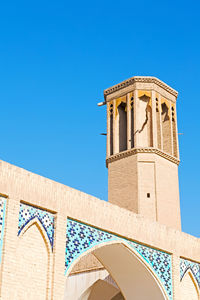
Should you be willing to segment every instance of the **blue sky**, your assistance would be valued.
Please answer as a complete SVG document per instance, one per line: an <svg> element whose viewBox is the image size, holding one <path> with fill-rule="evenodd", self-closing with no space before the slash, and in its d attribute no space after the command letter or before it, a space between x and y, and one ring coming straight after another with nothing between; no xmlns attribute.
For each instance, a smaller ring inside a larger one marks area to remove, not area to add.
<svg viewBox="0 0 200 300"><path fill-rule="evenodd" d="M98 108L96 103L103 99L103 89L135 75L151 75L159 78L179 91L177 107L179 132L185 133L179 137L181 161L179 170L182 219L183 230L200 238L200 195L199 190L200 180L199 176L200 162L200 118L199 99L200 63L200 1L194 1L80 1L8 1L1 2L0 9L0 83L1 137L0 158L6 161L106 200L107 196L107 171L105 164L106 138L99 133L106 132L106 118L105 107Z"/></svg>

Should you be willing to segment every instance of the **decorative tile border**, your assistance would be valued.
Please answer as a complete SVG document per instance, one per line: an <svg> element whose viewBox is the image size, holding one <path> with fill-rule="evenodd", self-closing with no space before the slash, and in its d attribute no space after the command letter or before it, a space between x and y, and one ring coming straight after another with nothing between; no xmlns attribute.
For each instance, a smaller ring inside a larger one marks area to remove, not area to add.
<svg viewBox="0 0 200 300"><path fill-rule="evenodd" d="M145 261L149 264L151 268L156 274L162 283L168 295L170 300L173 299L172 288L172 266L171 255L161 251L121 238L116 235L111 234L107 232L73 220L68 218L67 223L66 242L65 265L65 275L69 268L74 261L83 253L95 246L109 241L123 241L127 243L131 247L139 253Z"/></svg>
<svg viewBox="0 0 200 300"><path fill-rule="evenodd" d="M181 258L180 261L180 280L182 280L187 271L190 270L197 282L200 289L200 264L198 263L197 263L184 259Z"/></svg>
<svg viewBox="0 0 200 300"><path fill-rule="evenodd" d="M19 236L24 227L32 220L35 218L38 219L41 224L45 230L46 232L51 245L52 251L53 249L54 235L54 215L48 212L38 208L25 204L20 203L19 219L18 228L18 236Z"/></svg>
<svg viewBox="0 0 200 300"><path fill-rule="evenodd" d="M5 223L6 207L6 198L4 197L0 197L0 265L1 263L2 254L3 244L4 231Z"/></svg>

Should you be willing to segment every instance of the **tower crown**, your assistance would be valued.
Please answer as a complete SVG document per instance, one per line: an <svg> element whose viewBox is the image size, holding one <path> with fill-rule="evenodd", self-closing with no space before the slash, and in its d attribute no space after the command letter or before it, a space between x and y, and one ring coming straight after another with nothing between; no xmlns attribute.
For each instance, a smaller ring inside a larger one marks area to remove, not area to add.
<svg viewBox="0 0 200 300"><path fill-rule="evenodd" d="M121 152L135 148L155 148L159 154L164 155L178 164L179 162L179 156L177 132L176 111L176 100L179 93L160 80L154 77L135 76L116 85L104 91L104 95L107 105L108 124L107 143L107 158Z"/></svg>
<svg viewBox="0 0 200 300"><path fill-rule="evenodd" d="M135 76L103 91L107 108L107 150L106 161L109 176L108 180L109 184L109 201L152 219L180 229L180 212L177 167L179 163L179 157L176 110L176 103L178 92L160 80L154 77ZM172 209L174 212L174 216L170 220L166 219L167 211L171 214ZM163 210L166 210L165 217Z"/></svg>

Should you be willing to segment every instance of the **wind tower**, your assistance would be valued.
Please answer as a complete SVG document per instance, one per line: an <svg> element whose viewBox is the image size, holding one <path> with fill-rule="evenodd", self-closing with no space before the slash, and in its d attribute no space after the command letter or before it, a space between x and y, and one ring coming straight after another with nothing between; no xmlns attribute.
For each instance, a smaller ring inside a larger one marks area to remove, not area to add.
<svg viewBox="0 0 200 300"><path fill-rule="evenodd" d="M107 108L107 149L106 164L108 168L108 201L112 203L142 215L147 218L177 229L181 230L180 204L179 195L178 171L179 159L179 154L177 128L176 103L178 93L162 81L154 77L133 77L103 91Z"/></svg>

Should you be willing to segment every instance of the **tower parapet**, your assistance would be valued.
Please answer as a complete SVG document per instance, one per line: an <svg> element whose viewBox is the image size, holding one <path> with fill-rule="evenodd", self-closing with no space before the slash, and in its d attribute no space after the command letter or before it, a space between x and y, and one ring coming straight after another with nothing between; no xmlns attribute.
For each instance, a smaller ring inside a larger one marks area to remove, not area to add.
<svg viewBox="0 0 200 300"><path fill-rule="evenodd" d="M177 129L176 102L178 93L162 81L154 77L133 77L104 91L104 95L107 106L107 149L106 162L108 169L108 201L159 222L181 230L178 176L179 154Z"/></svg>

